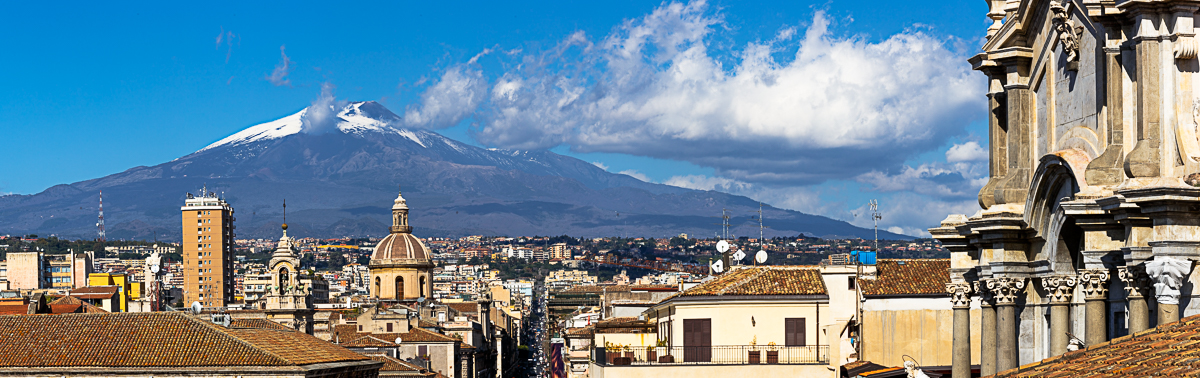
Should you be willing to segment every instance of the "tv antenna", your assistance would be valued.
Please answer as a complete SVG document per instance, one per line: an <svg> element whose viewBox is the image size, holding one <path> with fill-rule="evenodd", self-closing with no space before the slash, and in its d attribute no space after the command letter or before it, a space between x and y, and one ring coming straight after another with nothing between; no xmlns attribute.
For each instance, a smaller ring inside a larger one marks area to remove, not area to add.
<svg viewBox="0 0 1200 378"><path fill-rule="evenodd" d="M869 201L869 205L872 212L872 219L874 223L874 245L876 253L880 252L879 251L878 238L878 221L882 219L881 215L878 211L878 201L874 199Z"/></svg>
<svg viewBox="0 0 1200 378"><path fill-rule="evenodd" d="M767 259L767 253L764 248L764 236L763 213L763 206L762 202L759 202L758 217L760 232L759 245L760 249L755 255L755 259L756 265L765 263Z"/></svg>
<svg viewBox="0 0 1200 378"><path fill-rule="evenodd" d="M106 237L104 221L104 216L102 194L102 189L99 195L99 209L97 226L98 236L98 241L102 242L106 242Z"/></svg>

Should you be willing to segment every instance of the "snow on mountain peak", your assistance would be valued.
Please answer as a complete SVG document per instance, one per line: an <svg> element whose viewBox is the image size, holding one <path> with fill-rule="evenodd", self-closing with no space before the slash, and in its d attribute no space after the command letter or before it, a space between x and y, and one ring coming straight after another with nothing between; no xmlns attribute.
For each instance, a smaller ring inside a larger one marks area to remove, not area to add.
<svg viewBox="0 0 1200 378"><path fill-rule="evenodd" d="M343 133L357 135L372 132L395 134L401 135L425 147L427 142L422 141L414 131L402 127L403 120L385 107L373 101L364 102L350 102L336 112L335 128ZM298 112L283 118L249 127L205 147L197 152L208 150L222 146L233 146L280 138L303 132L304 115L310 110L306 108Z"/></svg>

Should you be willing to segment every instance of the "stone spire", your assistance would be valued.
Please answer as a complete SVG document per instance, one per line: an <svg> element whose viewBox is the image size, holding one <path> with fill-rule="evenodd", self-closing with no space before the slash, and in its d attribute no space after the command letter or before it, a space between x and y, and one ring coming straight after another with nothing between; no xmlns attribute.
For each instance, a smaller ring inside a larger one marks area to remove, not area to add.
<svg viewBox="0 0 1200 378"><path fill-rule="evenodd" d="M408 215L409 209L401 193L398 192L398 195L394 202L394 206L392 208L393 220L393 224L390 228L390 233L411 233L411 227L408 222Z"/></svg>

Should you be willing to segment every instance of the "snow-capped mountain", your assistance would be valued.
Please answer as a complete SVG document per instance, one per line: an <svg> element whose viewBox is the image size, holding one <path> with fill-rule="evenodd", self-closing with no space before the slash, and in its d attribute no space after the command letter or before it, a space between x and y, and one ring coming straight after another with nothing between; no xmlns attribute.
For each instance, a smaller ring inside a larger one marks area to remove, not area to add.
<svg viewBox="0 0 1200 378"><path fill-rule="evenodd" d="M287 220L295 235L319 237L385 235L397 184L409 200L415 232L422 236L489 235L672 236L682 232L708 236L717 230L711 218L727 208L747 221L741 234L758 233L748 220L759 204L751 199L712 191L700 191L644 182L626 175L610 173L587 162L546 151L522 151L485 149L456 141L429 130L405 128L400 117L376 102L353 102L329 110L324 120L310 115L308 108L274 121L251 126L188 155L151 167L137 167L101 178L52 187L39 194L0 196L0 234L34 233L81 237L94 236L95 205L99 190L104 189L109 238L179 239L179 208L186 193L202 186L223 194L235 208L239 237L276 237L284 199L288 204ZM768 207L765 213L773 235L868 236L871 231L826 218ZM908 238L886 233L880 237Z"/></svg>

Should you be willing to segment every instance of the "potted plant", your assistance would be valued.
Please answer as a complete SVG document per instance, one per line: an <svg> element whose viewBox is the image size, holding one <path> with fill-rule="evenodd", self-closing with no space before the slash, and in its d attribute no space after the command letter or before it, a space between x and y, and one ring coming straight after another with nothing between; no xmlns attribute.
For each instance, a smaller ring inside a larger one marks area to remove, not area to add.
<svg viewBox="0 0 1200 378"><path fill-rule="evenodd" d="M656 346L664 349L665 355L658 357L658 363L674 363L674 359L671 354L670 348L667 348L667 344L665 340L657 340Z"/></svg>
<svg viewBox="0 0 1200 378"><path fill-rule="evenodd" d="M615 364L615 360L618 356L620 349L618 345L605 341L605 347L606 355L605 359L608 364Z"/></svg>
<svg viewBox="0 0 1200 378"><path fill-rule="evenodd" d="M759 364L761 360L761 355L757 345L757 336L755 335L752 340L749 344L748 357L748 364Z"/></svg>
<svg viewBox="0 0 1200 378"><path fill-rule="evenodd" d="M624 353L624 357L630 360L631 362L634 357L634 353L630 345L624 345L623 347Z"/></svg>
<svg viewBox="0 0 1200 378"><path fill-rule="evenodd" d="M778 352L778 348L775 342L769 342L767 348L767 364L775 364L779 363Z"/></svg>
<svg viewBox="0 0 1200 378"><path fill-rule="evenodd" d="M655 346L646 346L646 360L647 362L651 362L656 361L657 357L656 348Z"/></svg>

